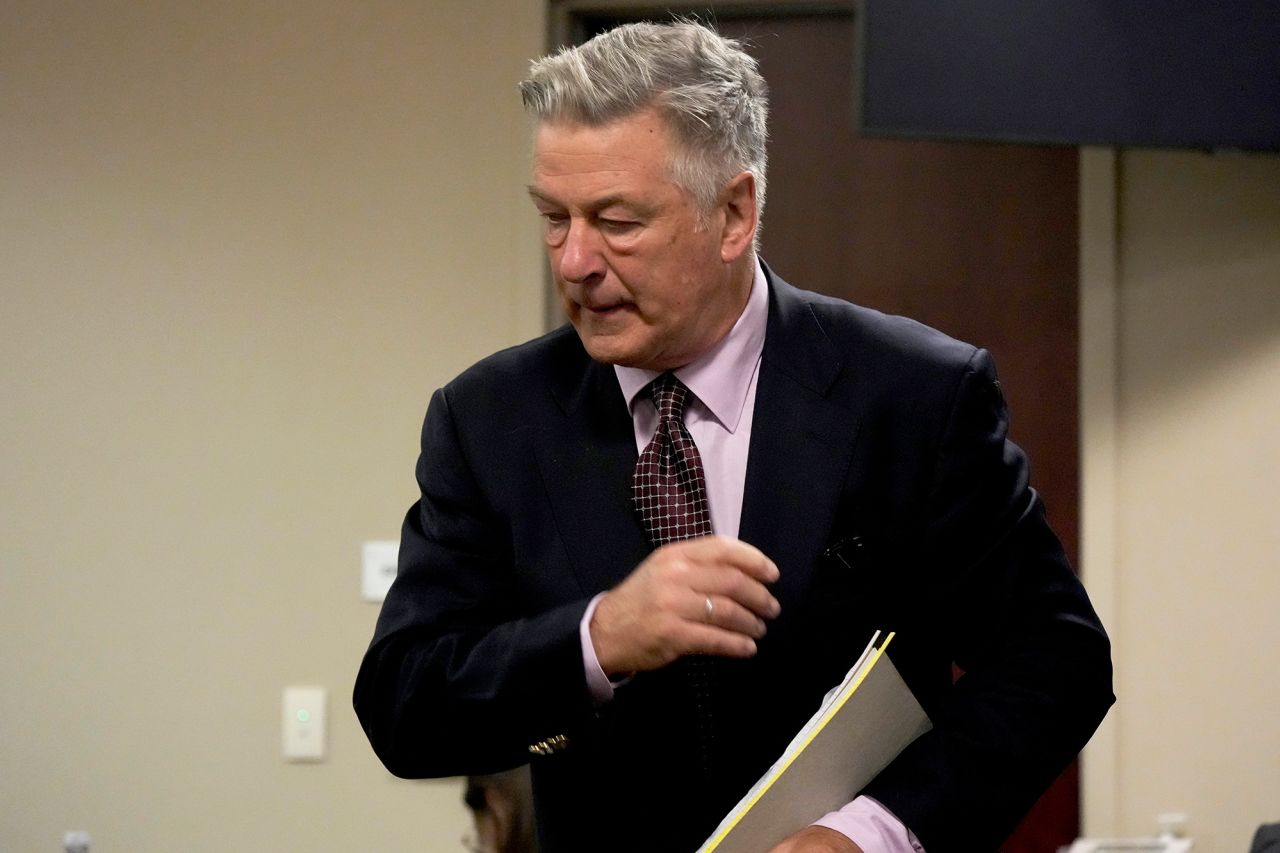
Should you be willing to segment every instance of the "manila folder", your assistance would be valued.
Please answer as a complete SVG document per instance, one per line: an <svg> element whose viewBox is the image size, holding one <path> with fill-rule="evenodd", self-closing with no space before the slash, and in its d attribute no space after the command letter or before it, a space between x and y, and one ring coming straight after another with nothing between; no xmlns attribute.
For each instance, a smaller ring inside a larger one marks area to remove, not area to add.
<svg viewBox="0 0 1280 853"><path fill-rule="evenodd" d="M728 814L697 853L762 853L818 818L851 802L859 792L911 742L931 728L931 722L885 653L893 635L876 634L843 681L828 693L819 709L795 737L779 759Z"/></svg>

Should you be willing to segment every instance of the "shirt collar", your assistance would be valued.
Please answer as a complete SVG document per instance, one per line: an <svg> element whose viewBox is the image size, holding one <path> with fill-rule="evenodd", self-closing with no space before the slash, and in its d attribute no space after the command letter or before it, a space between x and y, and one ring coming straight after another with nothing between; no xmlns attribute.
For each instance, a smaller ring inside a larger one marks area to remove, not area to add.
<svg viewBox="0 0 1280 853"><path fill-rule="evenodd" d="M767 285L761 262L756 259L751 290L743 312L725 337L698 359L674 371L677 378L686 385L728 432L735 433L746 403L746 397L763 349L768 313ZM624 396L633 415L638 394L661 373L657 371L615 365L614 369Z"/></svg>

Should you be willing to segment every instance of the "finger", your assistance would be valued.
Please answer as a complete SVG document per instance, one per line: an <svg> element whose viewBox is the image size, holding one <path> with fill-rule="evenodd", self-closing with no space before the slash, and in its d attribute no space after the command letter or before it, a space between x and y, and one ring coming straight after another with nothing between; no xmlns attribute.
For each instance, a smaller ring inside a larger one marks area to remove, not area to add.
<svg viewBox="0 0 1280 853"><path fill-rule="evenodd" d="M774 618L780 613L780 604L764 584L732 568L723 566L708 566L698 573L692 581L694 591L702 594L723 597L733 601L760 617L768 619Z"/></svg>
<svg viewBox="0 0 1280 853"><path fill-rule="evenodd" d="M775 563L757 548L743 541L722 536L705 536L663 546L670 549L679 549L683 558L700 563L728 565L763 583L772 583L778 579L779 571Z"/></svg>
<svg viewBox="0 0 1280 853"><path fill-rule="evenodd" d="M732 599L727 597L706 595L703 599L703 615L707 624L716 627L753 638L758 640L764 636L767 630L765 622L758 616Z"/></svg>
<svg viewBox="0 0 1280 853"><path fill-rule="evenodd" d="M682 654L703 654L722 657L739 658L749 658L755 655L757 650L755 640L748 636L705 624L689 624Z"/></svg>
<svg viewBox="0 0 1280 853"><path fill-rule="evenodd" d="M661 607L688 616L692 616L690 590L700 595L713 594L729 597L763 618L774 618L780 613L780 605L762 582L739 570L736 566L713 560L695 559L688 552L665 546L670 549L655 554L642 567L655 601ZM712 552L704 550L702 556Z"/></svg>

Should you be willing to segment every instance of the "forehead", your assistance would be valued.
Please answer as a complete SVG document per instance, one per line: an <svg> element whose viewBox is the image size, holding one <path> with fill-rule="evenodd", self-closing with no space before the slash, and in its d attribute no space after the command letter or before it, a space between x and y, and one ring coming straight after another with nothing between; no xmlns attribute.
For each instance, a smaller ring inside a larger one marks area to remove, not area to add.
<svg viewBox="0 0 1280 853"><path fill-rule="evenodd" d="M534 140L532 193L553 198L562 193L577 195L658 192L674 189L670 176L671 143L665 121L653 111L646 111L601 125L591 125L560 121L544 122L538 126Z"/></svg>

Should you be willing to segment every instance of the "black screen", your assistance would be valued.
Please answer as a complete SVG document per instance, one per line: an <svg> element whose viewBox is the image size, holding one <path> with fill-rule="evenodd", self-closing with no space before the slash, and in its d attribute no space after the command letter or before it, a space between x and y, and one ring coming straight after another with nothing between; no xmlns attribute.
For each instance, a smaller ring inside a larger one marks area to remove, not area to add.
<svg viewBox="0 0 1280 853"><path fill-rule="evenodd" d="M1280 150L1280 0L865 0L862 33L864 59L860 111L863 131L868 135L979 139L1101 145Z"/></svg>

